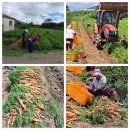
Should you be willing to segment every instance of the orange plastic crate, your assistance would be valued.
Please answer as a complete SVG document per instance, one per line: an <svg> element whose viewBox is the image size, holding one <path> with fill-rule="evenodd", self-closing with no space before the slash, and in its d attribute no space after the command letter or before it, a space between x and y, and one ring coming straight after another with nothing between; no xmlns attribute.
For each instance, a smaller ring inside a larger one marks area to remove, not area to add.
<svg viewBox="0 0 130 130"><path fill-rule="evenodd" d="M76 66L73 72L74 74L75 75L82 74L85 68L86 67Z"/></svg>
<svg viewBox="0 0 130 130"><path fill-rule="evenodd" d="M92 100L94 97L94 95L93 95L87 91L84 87L84 84L80 82L71 82L67 84L67 88L66 93L76 101L82 105L86 105L88 102L92 101Z"/></svg>
<svg viewBox="0 0 130 130"><path fill-rule="evenodd" d="M83 41L83 40L80 36L76 35L77 36L74 36L73 40L76 45L80 45Z"/></svg>
<svg viewBox="0 0 130 130"><path fill-rule="evenodd" d="M72 66L66 66L66 70L67 70L71 72L75 71L74 70L74 67Z"/></svg>
<svg viewBox="0 0 130 130"><path fill-rule="evenodd" d="M76 60L76 53L72 52L73 53L66 53L66 59L72 60L72 61Z"/></svg>
<svg viewBox="0 0 130 130"><path fill-rule="evenodd" d="M71 24L72 29L75 29L76 27L76 21L72 21Z"/></svg>

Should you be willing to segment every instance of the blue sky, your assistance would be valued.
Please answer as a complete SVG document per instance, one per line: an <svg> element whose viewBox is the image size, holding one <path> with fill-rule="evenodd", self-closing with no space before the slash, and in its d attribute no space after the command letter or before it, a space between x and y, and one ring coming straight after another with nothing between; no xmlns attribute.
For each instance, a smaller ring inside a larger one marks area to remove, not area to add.
<svg viewBox="0 0 130 130"><path fill-rule="evenodd" d="M75 11L89 8L95 6L99 4L98 2L75 2L71 3L73 2L68 2L67 4L72 12L73 11L75 10Z"/></svg>
<svg viewBox="0 0 130 130"><path fill-rule="evenodd" d="M29 23L32 22L35 24L39 24L43 23L44 20L48 18L50 18L54 21L52 22L63 22L64 20L64 3L62 2L36 2L38 3L32 2L21 2L23 3L19 2L3 2L2 7L2 13L14 18L23 22Z"/></svg>

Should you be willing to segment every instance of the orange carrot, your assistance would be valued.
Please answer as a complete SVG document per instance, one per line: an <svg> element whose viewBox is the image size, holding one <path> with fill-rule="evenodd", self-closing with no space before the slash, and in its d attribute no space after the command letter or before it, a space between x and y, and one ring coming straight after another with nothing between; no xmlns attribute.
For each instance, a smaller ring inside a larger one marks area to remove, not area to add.
<svg viewBox="0 0 130 130"><path fill-rule="evenodd" d="M7 128L10 128L11 119L9 117L7 124Z"/></svg>
<svg viewBox="0 0 130 130"><path fill-rule="evenodd" d="M20 98L19 101L20 105L24 108L22 109L26 109L25 105L24 105L22 100Z"/></svg>

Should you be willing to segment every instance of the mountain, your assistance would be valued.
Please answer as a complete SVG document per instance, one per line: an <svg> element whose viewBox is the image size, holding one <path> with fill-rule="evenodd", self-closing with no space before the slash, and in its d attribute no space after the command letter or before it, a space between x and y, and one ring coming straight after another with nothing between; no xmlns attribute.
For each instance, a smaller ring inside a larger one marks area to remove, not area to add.
<svg viewBox="0 0 130 130"><path fill-rule="evenodd" d="M98 6L95 6L91 7L86 9L96 9L97 7Z"/></svg>

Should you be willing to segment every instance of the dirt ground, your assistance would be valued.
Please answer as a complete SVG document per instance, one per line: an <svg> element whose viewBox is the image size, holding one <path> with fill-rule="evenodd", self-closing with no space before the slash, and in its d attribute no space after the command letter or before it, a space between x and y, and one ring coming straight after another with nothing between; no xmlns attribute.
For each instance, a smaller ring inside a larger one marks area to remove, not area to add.
<svg viewBox="0 0 130 130"><path fill-rule="evenodd" d="M21 56L6 56L4 54L2 58L3 64L63 64L64 62L64 52L58 51L60 52L49 52L46 54L32 54L34 53L30 54Z"/></svg>
<svg viewBox="0 0 130 130"><path fill-rule="evenodd" d="M100 124L95 125L88 122L82 121L77 118L77 120L73 122L72 122L70 126L73 128L121 128L125 124L127 123L123 120L118 119L118 118L111 121L108 121L103 124L100 125ZM67 95L66 98L66 102L69 102L70 103L78 109L80 110L84 110L84 107L79 104L80 103L75 102L72 98ZM72 73L68 71L66 71L66 81L67 83L70 82L78 81L78 78Z"/></svg>
<svg viewBox="0 0 130 130"><path fill-rule="evenodd" d="M8 99L9 92L10 88L10 81L8 77L8 70L4 68L2 68L3 72L2 70L3 74L2 83L2 107L4 104ZM4 128L5 127L6 127L7 122L6 117L3 116L2 124Z"/></svg>
<svg viewBox="0 0 130 130"><path fill-rule="evenodd" d="M53 72L52 69L49 67L37 67L35 68L39 69L40 85L42 89L40 95L43 97L44 101L45 104L43 105L48 105L48 101L52 100L56 100L58 101L58 105L61 111L63 119L64 119L64 68L62 67L55 67L55 69ZM3 98L2 106L8 99L8 98L10 87L10 82L8 76L8 72L7 70L3 68L3 78L2 95L2 100ZM47 126L47 128L56 128L56 123L52 115L46 111L44 113L45 118L46 117L48 117L44 119L44 122ZM2 123L4 129L7 125L7 121L5 116L3 116Z"/></svg>
<svg viewBox="0 0 130 130"><path fill-rule="evenodd" d="M91 35L86 28L85 29L82 23L80 23L79 22L78 26L77 30L78 29L76 33L81 37L83 38L83 43L81 45L77 46L74 43L73 47L74 51L76 49L83 49L84 57L84 59L78 61L77 63L77 61L71 62L73 61L69 61L67 60L68 65L69 64L75 64L75 63L79 64L83 63L84 64L114 64L115 62L104 50L100 50L96 48L96 46L92 43L92 39Z"/></svg>

